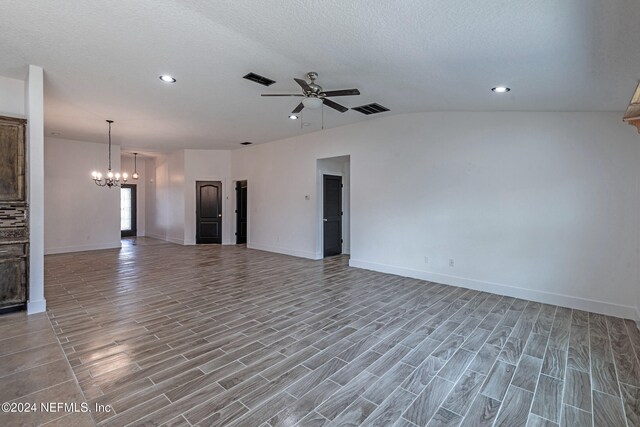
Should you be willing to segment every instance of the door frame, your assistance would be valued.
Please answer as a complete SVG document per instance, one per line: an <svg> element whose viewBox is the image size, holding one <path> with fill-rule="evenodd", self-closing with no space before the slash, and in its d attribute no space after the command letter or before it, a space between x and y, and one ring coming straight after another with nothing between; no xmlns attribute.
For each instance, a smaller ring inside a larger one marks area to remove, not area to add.
<svg viewBox="0 0 640 427"><path fill-rule="evenodd" d="M351 243L350 230L350 180L350 163L347 177L343 171L338 171L334 169L318 163L323 160L329 160L335 157L329 158L320 158L316 160L317 169L316 178L316 193L317 197L316 214L316 251L314 259L324 259L324 224L323 220L324 216L323 195L323 174L341 176L343 185L342 192L342 209L343 213L342 224L342 254L349 255ZM350 155L338 156L341 158L348 157L350 160Z"/></svg>
<svg viewBox="0 0 640 427"><path fill-rule="evenodd" d="M121 184L121 188L131 188L131 201L132 225L132 229L127 231L121 231L121 238L128 237L137 237L137 184Z"/></svg>
<svg viewBox="0 0 640 427"><path fill-rule="evenodd" d="M239 244L238 241L239 218L240 214L238 211L238 185L244 181L247 185L247 200L245 205L246 211L247 223L246 236L246 240L244 244L248 244L249 236L249 210L248 206L249 202L248 191L248 179L241 179L239 180L235 180L233 185L234 191L234 209L235 213L234 217L235 223L235 244Z"/></svg>

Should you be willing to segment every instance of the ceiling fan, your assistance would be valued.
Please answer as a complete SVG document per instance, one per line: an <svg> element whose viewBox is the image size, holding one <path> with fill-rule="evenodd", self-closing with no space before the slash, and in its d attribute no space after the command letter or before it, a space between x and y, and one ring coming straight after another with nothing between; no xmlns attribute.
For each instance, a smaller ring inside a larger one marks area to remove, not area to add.
<svg viewBox="0 0 640 427"><path fill-rule="evenodd" d="M360 95L359 89L348 89L328 91L323 91L322 87L315 83L318 76L317 72L310 72L306 74L310 82L296 78L293 79L301 86L302 90L302 94L263 94L260 96L281 96L304 97L302 101L292 112L292 114L297 114L304 108L314 109L319 107L324 104L342 113L346 112L349 109L327 98L337 96L345 96Z"/></svg>

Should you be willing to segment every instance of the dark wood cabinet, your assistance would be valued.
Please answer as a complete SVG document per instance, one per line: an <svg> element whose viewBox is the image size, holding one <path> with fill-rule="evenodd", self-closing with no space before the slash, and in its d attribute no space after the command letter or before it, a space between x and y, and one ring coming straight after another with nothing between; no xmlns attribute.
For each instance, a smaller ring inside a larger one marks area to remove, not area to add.
<svg viewBox="0 0 640 427"><path fill-rule="evenodd" d="M5 311L10 308L19 308L25 306L28 295L28 256L29 252L28 215L28 205L26 199L26 181L25 177L26 163L25 155L26 149L26 120L0 116L0 311Z"/></svg>

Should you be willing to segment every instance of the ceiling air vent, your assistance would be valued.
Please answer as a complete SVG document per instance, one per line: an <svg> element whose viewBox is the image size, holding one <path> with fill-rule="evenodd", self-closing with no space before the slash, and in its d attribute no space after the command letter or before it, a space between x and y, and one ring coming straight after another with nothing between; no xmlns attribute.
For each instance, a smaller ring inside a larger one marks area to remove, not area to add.
<svg viewBox="0 0 640 427"><path fill-rule="evenodd" d="M258 83L265 86L269 86L275 83L275 81L260 75L259 75L252 72L242 77L244 78L251 81Z"/></svg>
<svg viewBox="0 0 640 427"><path fill-rule="evenodd" d="M247 141L239 143L242 145L251 145L254 143Z"/></svg>
<svg viewBox="0 0 640 427"><path fill-rule="evenodd" d="M369 115L383 112L390 111L389 109L376 103L372 103L370 104L364 105L353 108L351 109L366 115Z"/></svg>

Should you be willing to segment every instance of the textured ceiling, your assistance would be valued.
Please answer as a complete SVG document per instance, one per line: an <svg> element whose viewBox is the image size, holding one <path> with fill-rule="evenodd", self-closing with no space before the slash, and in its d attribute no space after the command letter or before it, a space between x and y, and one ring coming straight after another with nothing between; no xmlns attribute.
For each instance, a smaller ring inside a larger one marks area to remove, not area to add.
<svg viewBox="0 0 640 427"><path fill-rule="evenodd" d="M377 101L392 110L385 115L424 111L624 111L640 74L640 6L637 0L347 0L217 0L100 0L0 0L0 75L24 79L27 63L45 68L45 132L60 132L62 138L104 142L107 118L114 119L113 140L128 150L165 151L177 148L238 148L241 141L265 142L319 129L322 123L320 111L305 111L306 128L286 117L300 100L296 98L261 98L260 93L298 91L293 77L303 78L307 71L317 71L324 90L358 87L363 95L334 99L349 107ZM333 127L378 117L324 109L324 127ZM269 89L240 78L250 70L278 81ZM501 83L514 89L506 95L494 95L489 89ZM174 74L179 81L173 85L163 84L157 77L163 73Z"/></svg>

